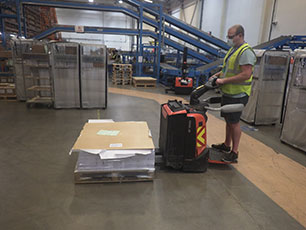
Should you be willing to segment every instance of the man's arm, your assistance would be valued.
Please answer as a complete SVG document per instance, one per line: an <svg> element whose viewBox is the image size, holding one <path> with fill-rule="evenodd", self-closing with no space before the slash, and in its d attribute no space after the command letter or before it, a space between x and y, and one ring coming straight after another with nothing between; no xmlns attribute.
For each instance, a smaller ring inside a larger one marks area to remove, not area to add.
<svg viewBox="0 0 306 230"><path fill-rule="evenodd" d="M223 71L220 71L216 73L209 78L210 79L216 76L217 77L219 78L222 72Z"/></svg>
<svg viewBox="0 0 306 230"><path fill-rule="evenodd" d="M253 69L252 71L252 68L253 66L249 64L247 65L241 65L240 67L242 72L232 77L220 79L219 77L216 81L217 85L220 85L234 83L241 83L247 80L251 77Z"/></svg>

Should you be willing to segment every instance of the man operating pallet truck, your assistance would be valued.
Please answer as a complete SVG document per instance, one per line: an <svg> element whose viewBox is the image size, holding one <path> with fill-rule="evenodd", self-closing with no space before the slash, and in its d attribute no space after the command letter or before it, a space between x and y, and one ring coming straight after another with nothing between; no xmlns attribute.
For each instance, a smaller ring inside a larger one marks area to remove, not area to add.
<svg viewBox="0 0 306 230"><path fill-rule="evenodd" d="M252 49L244 40L244 28L240 25L235 25L230 28L227 35L228 43L231 47L224 59L222 70L218 73L214 75L218 77L215 84L219 85L222 93L221 105L241 103L245 105L247 104L251 89L253 67L256 61L256 55ZM212 147L218 149L227 153L223 159L224 162L233 163L237 162L238 156L238 148L241 135L241 131L239 122L241 114L241 112L235 112L233 113L221 113L221 116L226 120L226 135L224 143L211 145Z"/></svg>
<svg viewBox="0 0 306 230"><path fill-rule="evenodd" d="M182 169L183 171L204 172L206 171L208 163L215 163L224 164L237 162L238 154L238 146L241 133L239 125L239 119L244 106L247 102L250 94L252 77L253 66L256 60L255 54L248 44L244 42L244 31L242 27L237 25L229 29L228 33L229 43L232 43L232 47L225 57L222 71L216 74L209 79L207 83L197 88L191 93L189 104L184 104L180 101L175 100L171 100L161 106L159 149L166 165L176 169ZM206 127L207 118L206 114L207 110L220 111L225 118L226 122L226 138L225 143L214 145L208 149L206 136L207 132ZM201 101L199 98L207 92L221 86L222 97L211 97ZM222 103L220 108L212 107L209 104ZM229 147L233 141L233 150Z"/></svg>

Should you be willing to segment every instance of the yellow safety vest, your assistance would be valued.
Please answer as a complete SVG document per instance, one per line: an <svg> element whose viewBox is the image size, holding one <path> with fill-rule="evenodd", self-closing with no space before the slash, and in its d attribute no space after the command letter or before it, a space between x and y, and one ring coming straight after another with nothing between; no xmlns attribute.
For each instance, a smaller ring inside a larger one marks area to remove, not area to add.
<svg viewBox="0 0 306 230"><path fill-rule="evenodd" d="M231 54L234 48L233 47L229 50L224 59L223 63L222 72L220 76L220 78L228 78L236 75L242 72L240 67L239 62L240 57L245 50L250 49L252 50L254 54L255 54L252 48L246 43L245 43L239 47L233 54ZM243 82L239 83L234 83L226 84L221 86L221 91L226 94L231 95L235 95L243 93L250 95L251 91L251 87L253 75L249 78L249 79ZM228 62L228 66L227 72L225 76L224 75L226 64L226 62Z"/></svg>

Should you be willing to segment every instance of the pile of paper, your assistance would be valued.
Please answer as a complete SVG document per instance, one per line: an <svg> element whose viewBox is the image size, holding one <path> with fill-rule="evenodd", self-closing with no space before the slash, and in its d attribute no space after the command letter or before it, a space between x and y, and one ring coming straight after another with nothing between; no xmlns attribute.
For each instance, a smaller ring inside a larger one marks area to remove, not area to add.
<svg viewBox="0 0 306 230"><path fill-rule="evenodd" d="M112 172L117 172L146 171L152 173L155 169L155 156L154 147L151 134L146 122L114 122L111 120L90 120L85 125L71 151L79 153L76 169L77 172L103 171Z"/></svg>

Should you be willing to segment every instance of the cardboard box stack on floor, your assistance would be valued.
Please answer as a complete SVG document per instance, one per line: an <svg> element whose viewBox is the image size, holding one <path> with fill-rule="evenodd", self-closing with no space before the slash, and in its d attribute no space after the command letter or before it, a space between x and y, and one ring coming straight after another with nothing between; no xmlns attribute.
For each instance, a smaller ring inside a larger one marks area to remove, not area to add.
<svg viewBox="0 0 306 230"><path fill-rule="evenodd" d="M154 173L155 157L154 146L149 128L146 122L116 122L101 120L90 121L85 124L81 133L73 147L71 152L78 152L79 154L75 170L75 183L94 183L115 182L138 181L149 181L153 180Z"/></svg>

